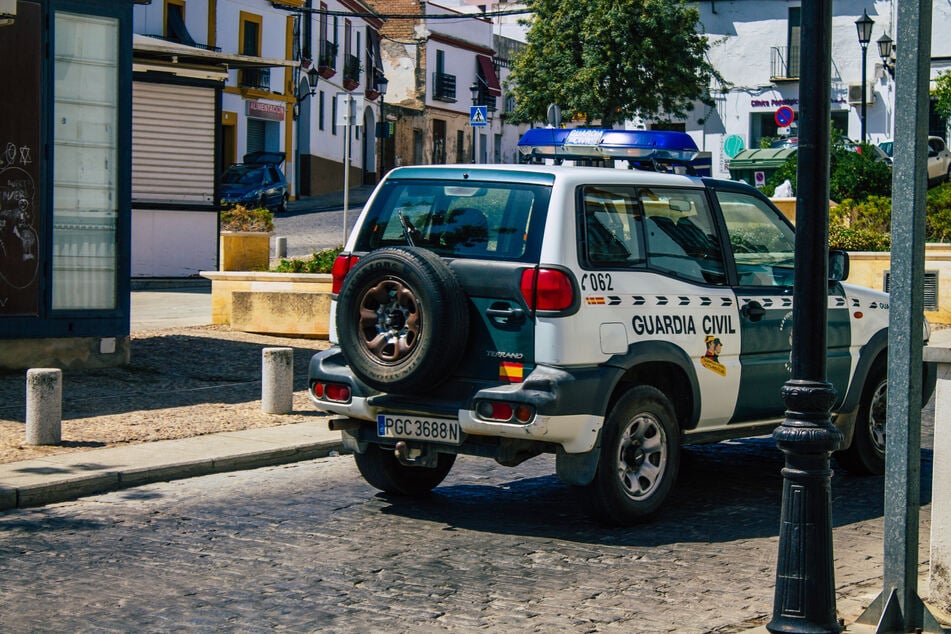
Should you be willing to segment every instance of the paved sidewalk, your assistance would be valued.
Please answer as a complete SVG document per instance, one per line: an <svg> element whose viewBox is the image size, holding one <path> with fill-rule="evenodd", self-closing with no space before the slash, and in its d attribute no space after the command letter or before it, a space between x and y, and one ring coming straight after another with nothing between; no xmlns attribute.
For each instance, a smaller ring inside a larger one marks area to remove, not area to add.
<svg viewBox="0 0 951 634"><path fill-rule="evenodd" d="M182 439L152 442L56 455L27 461L0 464L0 510L42 505L149 483L319 458L341 450L340 433L328 430L328 416L311 422L214 434Z"/></svg>

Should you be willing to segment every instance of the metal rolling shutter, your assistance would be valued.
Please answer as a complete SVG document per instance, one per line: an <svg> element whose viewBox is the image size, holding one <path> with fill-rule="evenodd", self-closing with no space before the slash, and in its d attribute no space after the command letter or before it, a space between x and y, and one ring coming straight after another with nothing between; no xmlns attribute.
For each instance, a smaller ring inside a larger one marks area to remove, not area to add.
<svg viewBox="0 0 951 634"><path fill-rule="evenodd" d="M213 204L215 169L215 92L212 88L138 82L133 82L132 169L132 201L195 203Z"/></svg>
<svg viewBox="0 0 951 634"><path fill-rule="evenodd" d="M266 122L262 120L247 118L247 152L266 151Z"/></svg>

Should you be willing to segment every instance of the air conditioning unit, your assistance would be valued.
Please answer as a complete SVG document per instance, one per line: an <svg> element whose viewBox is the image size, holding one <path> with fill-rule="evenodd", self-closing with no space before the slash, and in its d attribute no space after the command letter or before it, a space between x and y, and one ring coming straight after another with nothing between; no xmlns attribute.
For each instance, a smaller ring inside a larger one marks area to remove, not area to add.
<svg viewBox="0 0 951 634"><path fill-rule="evenodd" d="M849 84L848 89L848 101L850 105L861 105L862 101L862 83L857 84ZM875 103L875 95L872 84L867 84L865 94L865 99L867 106Z"/></svg>

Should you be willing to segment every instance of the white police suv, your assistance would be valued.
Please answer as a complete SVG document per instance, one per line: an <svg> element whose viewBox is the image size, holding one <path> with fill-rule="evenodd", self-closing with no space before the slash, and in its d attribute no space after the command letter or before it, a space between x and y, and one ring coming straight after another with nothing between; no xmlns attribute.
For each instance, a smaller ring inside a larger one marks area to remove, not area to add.
<svg viewBox="0 0 951 634"><path fill-rule="evenodd" d="M790 377L794 228L758 190L736 182L643 170L530 164L407 167L390 171L368 202L333 271L332 347L313 356L309 371L310 397L318 408L343 416L334 422L367 482L383 491L408 495L427 493L448 475L457 454L484 456L509 467L543 453L555 453L557 474L566 483L586 488L596 515L611 523L633 523L658 510L676 480L682 445L770 433L785 416L781 388ZM884 462L888 295L842 283L848 269L846 253L832 252L828 298L828 379L838 392L833 416L848 446L837 454L839 464L859 473L882 473ZM566 130L551 146L529 143L530 153L559 157L569 149L586 160L621 155L634 164L690 157L689 136L628 140L622 131L586 132L574 141ZM926 367L926 401L934 385L934 371Z"/></svg>

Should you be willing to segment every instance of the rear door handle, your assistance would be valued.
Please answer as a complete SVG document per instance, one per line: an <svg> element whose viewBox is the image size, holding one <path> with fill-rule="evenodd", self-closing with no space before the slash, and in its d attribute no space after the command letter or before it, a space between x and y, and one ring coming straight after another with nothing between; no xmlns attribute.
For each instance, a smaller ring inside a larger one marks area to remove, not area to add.
<svg viewBox="0 0 951 634"><path fill-rule="evenodd" d="M744 304L740 311L742 315L751 321L756 322L763 318L766 313L766 309L757 301L753 300Z"/></svg>
<svg viewBox="0 0 951 634"><path fill-rule="evenodd" d="M503 323L520 323L525 320L525 312L522 308L487 308L485 312L487 316L493 320L502 322Z"/></svg>

